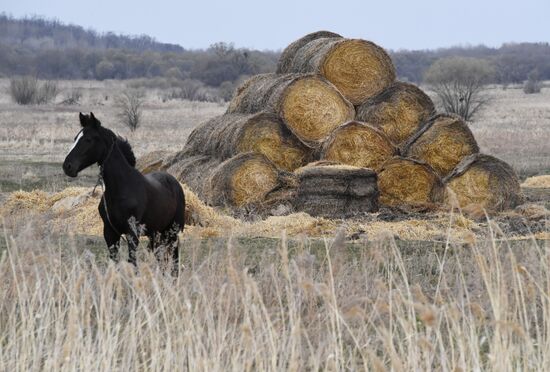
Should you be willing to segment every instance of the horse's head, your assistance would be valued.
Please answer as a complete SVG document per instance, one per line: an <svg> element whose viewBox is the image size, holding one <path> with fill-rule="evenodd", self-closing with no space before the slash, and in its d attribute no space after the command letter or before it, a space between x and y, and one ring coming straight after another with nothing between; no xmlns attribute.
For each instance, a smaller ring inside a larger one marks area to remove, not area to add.
<svg viewBox="0 0 550 372"><path fill-rule="evenodd" d="M76 177L80 171L95 163L101 164L114 144L116 137L108 130L102 127L100 121L91 113L88 115L79 113L80 123L82 128L75 138L74 143L68 153L63 164L63 169L66 175L72 177Z"/></svg>

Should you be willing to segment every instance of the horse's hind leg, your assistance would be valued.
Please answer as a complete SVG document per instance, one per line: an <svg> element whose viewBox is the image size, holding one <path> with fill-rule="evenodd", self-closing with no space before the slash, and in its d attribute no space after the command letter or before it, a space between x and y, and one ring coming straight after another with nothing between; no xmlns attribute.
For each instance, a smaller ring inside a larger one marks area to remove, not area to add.
<svg viewBox="0 0 550 372"><path fill-rule="evenodd" d="M172 268L171 272L173 276L178 276L179 272L179 242L178 233L179 229L177 225L174 225L173 227L163 232L161 236L162 244L164 247L166 253L171 253L172 263Z"/></svg>

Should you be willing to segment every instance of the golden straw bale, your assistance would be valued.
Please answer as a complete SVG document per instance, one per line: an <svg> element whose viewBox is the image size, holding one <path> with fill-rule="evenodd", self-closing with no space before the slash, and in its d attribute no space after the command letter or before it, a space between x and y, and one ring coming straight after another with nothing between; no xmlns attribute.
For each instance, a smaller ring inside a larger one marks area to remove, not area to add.
<svg viewBox="0 0 550 372"><path fill-rule="evenodd" d="M332 161L355 166L376 169L386 160L396 155L397 149L383 132L377 128L369 124L356 121L351 121L335 129L324 144L321 151L321 159Z"/></svg>
<svg viewBox="0 0 550 372"><path fill-rule="evenodd" d="M396 206L405 205L420 206L443 202L444 193L444 187L441 179L427 163L409 158L395 157L385 162L378 170L378 185L380 192L380 203L389 206Z"/></svg>
<svg viewBox="0 0 550 372"><path fill-rule="evenodd" d="M404 156L415 158L424 161L430 165L440 177L444 177L450 173L461 160L468 156L479 152L479 148L475 139L471 131L466 124L459 116L450 114L438 114L433 117L412 137L403 145L401 152Z"/></svg>
<svg viewBox="0 0 550 372"><path fill-rule="evenodd" d="M377 94L391 84L395 79L395 69L389 55L380 47L372 42L360 39L346 39L337 34L322 31L307 35L291 44L283 51L278 64L277 73L318 73L334 84L343 95L355 105L362 103L367 99Z"/></svg>
<svg viewBox="0 0 550 372"><path fill-rule="evenodd" d="M306 164L311 159L311 150L300 142L288 129L277 115L270 113L263 112L254 114L227 114L215 117L203 123L194 129L188 138L183 151L190 155L208 155L224 160L243 152L256 152L264 155L281 169L291 171Z"/></svg>
<svg viewBox="0 0 550 372"><path fill-rule="evenodd" d="M267 194L281 185L281 173L275 166L275 165L264 156L260 154L250 152L239 154L225 161L213 170L209 178L204 185L205 189L205 199L209 204L217 206L235 206L240 207L248 205L261 203L265 198Z"/></svg>
<svg viewBox="0 0 550 372"><path fill-rule="evenodd" d="M330 133L334 129L343 123L353 119L355 112L353 105L343 97L333 85L320 76L311 74L287 74L281 75L271 74L255 75L248 80L238 89L237 93L230 103L227 113L255 113L264 111L277 114L296 137L309 147L318 148Z"/></svg>
<svg viewBox="0 0 550 372"><path fill-rule="evenodd" d="M522 187L533 188L550 188L550 175L544 175L540 176L536 176L527 178L521 185Z"/></svg>
<svg viewBox="0 0 550 372"><path fill-rule="evenodd" d="M379 126L394 144L401 144L409 138L420 129L421 125L427 121L435 112L434 104L428 95L415 85L403 82L396 82L375 96L367 100L357 107L356 119L365 122Z"/></svg>
<svg viewBox="0 0 550 372"><path fill-rule="evenodd" d="M452 190L460 206L463 207L474 204L489 211L500 211L513 208L522 202L523 198L518 177L510 165L490 155L478 154L473 154L463 159L451 173L443 180L447 187Z"/></svg>

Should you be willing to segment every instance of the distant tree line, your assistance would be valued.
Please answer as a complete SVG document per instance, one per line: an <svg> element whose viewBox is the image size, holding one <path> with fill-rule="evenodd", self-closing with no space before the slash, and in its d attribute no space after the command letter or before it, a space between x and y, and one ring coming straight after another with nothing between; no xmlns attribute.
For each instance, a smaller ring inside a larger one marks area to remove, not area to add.
<svg viewBox="0 0 550 372"><path fill-rule="evenodd" d="M45 79L125 79L161 77L172 79L198 81L210 87L232 87L246 76L275 71L279 52L242 49L228 43L217 43L204 50L187 50L178 45L161 43L148 36L128 36L109 33L102 34L80 27L38 17L16 19L5 14L0 14L0 76L30 75ZM450 56L473 57L489 61L494 68L493 82L502 84L519 83L527 80L529 74L536 74L540 80L550 80L550 45L546 43L505 44L498 48L481 47L458 47L421 51L394 51L390 52L397 69L399 79L417 82L423 81L427 70L437 60Z"/></svg>
<svg viewBox="0 0 550 372"><path fill-rule="evenodd" d="M466 57L486 60L492 65L495 71L491 82L502 84L521 83L528 79L529 73L535 73L542 80L550 80L550 43L507 43L498 48L492 48L484 46L466 47L455 47L435 50L413 51L394 51L390 53L396 67L398 76L402 79L414 82L423 82L427 69L437 60L450 57Z"/></svg>

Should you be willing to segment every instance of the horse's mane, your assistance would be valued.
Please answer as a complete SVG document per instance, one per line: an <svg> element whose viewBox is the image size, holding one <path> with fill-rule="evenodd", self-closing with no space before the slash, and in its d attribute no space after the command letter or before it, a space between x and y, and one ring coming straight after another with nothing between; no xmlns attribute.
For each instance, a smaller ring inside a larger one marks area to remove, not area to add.
<svg viewBox="0 0 550 372"><path fill-rule="evenodd" d="M135 167L136 163L136 159L131 146L127 140L121 136L117 135L108 128L102 127L103 130L107 131L107 133L116 139L116 144L119 149L131 167Z"/></svg>
<svg viewBox="0 0 550 372"><path fill-rule="evenodd" d="M130 166L135 167L136 163L136 159L132 149L131 146L128 141L120 136L116 136L117 144L118 147L126 159Z"/></svg>

